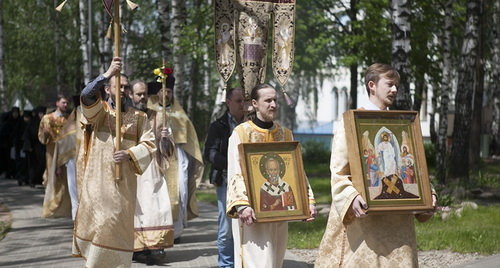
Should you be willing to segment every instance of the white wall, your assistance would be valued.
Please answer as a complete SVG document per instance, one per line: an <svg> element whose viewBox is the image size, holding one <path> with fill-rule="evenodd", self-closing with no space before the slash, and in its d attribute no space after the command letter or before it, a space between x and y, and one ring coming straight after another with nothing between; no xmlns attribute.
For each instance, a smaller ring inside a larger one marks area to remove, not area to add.
<svg viewBox="0 0 500 268"><path fill-rule="evenodd" d="M313 106L311 95L309 104L305 102L304 98L299 98L296 109L297 119L300 122L309 122L313 121L320 122L325 122L338 121L344 112L349 108L348 99L350 88L350 74L348 68L343 68L336 77L325 79L322 83L322 87L318 93L318 107L317 111L310 111ZM431 104L432 90L430 87L425 101L427 105L423 102L421 112L427 111L426 115L420 115L422 132L424 137L430 137L429 119L429 115L432 111ZM358 85L357 108L362 107L366 105L369 100L366 90L363 83L359 81ZM363 70L359 70L359 74L363 72Z"/></svg>

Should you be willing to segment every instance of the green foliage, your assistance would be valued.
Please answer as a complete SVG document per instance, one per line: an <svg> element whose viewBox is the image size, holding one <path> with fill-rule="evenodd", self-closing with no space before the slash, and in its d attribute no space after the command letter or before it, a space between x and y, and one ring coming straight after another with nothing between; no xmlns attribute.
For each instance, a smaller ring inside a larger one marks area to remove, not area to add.
<svg viewBox="0 0 500 268"><path fill-rule="evenodd" d="M290 248L304 249L317 248L320 243L326 228L327 219L324 215L319 215L314 222L293 222L289 223L288 238L288 243L287 247Z"/></svg>
<svg viewBox="0 0 500 268"><path fill-rule="evenodd" d="M429 142L425 142L424 144L425 158L426 156L427 165L429 169L434 169L436 165L436 156L435 158L436 152L435 145Z"/></svg>
<svg viewBox="0 0 500 268"><path fill-rule="evenodd" d="M308 141L301 144L302 148L303 158L305 162L318 163L323 163L328 165L329 167L330 155L330 151L326 149L323 143L315 141Z"/></svg>
<svg viewBox="0 0 500 268"><path fill-rule="evenodd" d="M133 67L133 75L132 79L141 79L145 81L152 81L156 78L152 71L162 65L159 22L156 1L141 1L139 9L133 12L127 12L124 16L124 21L131 21L130 28L126 34L131 47L128 51L128 64Z"/></svg>
<svg viewBox="0 0 500 268"><path fill-rule="evenodd" d="M11 227L11 225L10 224L6 222L0 221L0 241L4 238L9 231Z"/></svg>
<svg viewBox="0 0 500 268"><path fill-rule="evenodd" d="M476 210L469 209L465 209L461 217L453 217L445 221L437 217L434 217L426 223L416 223L417 242L419 250L450 250L455 252L466 253L478 252L482 254L492 254L500 252L500 225L500 205L487 207L480 207Z"/></svg>
<svg viewBox="0 0 500 268"><path fill-rule="evenodd" d="M332 199L331 192L331 182L330 177L309 177L309 182L313 191L315 198L317 204L331 204Z"/></svg>
<svg viewBox="0 0 500 268"><path fill-rule="evenodd" d="M79 48L78 10L77 5L67 5L64 12L58 13L54 10L53 1L45 0L38 1L8 1L3 3L4 25L4 42L7 98L9 102L17 95L28 98L34 105L45 104L46 100L55 98L56 87L60 86L62 91L68 95L72 95L79 86L82 78L81 69L81 54ZM60 78L59 84L56 83L56 73ZM56 69L57 65L64 66L64 68Z"/></svg>
<svg viewBox="0 0 500 268"><path fill-rule="evenodd" d="M306 172L310 176L328 176L330 172L329 166L330 158L330 151L324 148L324 146L322 143L314 141L308 141L302 144L302 155Z"/></svg>

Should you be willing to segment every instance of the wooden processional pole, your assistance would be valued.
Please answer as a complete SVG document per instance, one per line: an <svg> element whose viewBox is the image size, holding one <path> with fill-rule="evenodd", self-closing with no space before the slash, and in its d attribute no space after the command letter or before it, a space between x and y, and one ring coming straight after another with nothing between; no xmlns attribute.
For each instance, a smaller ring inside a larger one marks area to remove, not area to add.
<svg viewBox="0 0 500 268"><path fill-rule="evenodd" d="M162 114L163 128L167 127L166 112L167 103L166 100L166 75L164 74L162 80L162 106L163 104ZM165 59L163 59L163 64L161 72L164 73L164 72L166 64Z"/></svg>
<svg viewBox="0 0 500 268"><path fill-rule="evenodd" d="M121 132L122 114L121 91L121 73L117 73L115 76L115 100L116 124L115 122L116 129L115 150L118 151L121 149ZM120 7L120 0L115 0L113 4L114 12L113 20L114 40L114 57L120 57L121 51L120 52L121 42ZM118 181L121 177L121 164L116 162L115 167L115 172L116 178Z"/></svg>

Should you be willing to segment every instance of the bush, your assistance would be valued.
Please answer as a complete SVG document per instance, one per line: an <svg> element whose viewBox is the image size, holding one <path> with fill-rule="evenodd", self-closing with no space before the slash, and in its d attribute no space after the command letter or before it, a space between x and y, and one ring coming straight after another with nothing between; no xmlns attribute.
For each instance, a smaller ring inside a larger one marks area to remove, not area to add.
<svg viewBox="0 0 500 268"><path fill-rule="evenodd" d="M330 157L330 151L326 149L325 150L324 144L316 141L308 141L302 144L302 151L304 162L313 163L329 163Z"/></svg>
<svg viewBox="0 0 500 268"><path fill-rule="evenodd" d="M434 144L429 142L425 142L424 145L425 154L427 165L429 169L435 169L436 165L436 150Z"/></svg>
<svg viewBox="0 0 500 268"><path fill-rule="evenodd" d="M304 163L304 167L308 176L329 176L330 172L330 151L324 148L324 146L322 143L314 141L308 141L302 144L302 155Z"/></svg>

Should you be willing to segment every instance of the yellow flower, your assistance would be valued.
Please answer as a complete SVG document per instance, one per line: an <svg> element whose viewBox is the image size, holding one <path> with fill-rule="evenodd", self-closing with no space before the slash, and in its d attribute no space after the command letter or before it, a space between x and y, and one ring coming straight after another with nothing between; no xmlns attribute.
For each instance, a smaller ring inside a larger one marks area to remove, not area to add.
<svg viewBox="0 0 500 268"><path fill-rule="evenodd" d="M160 68L155 68L157 69L154 69L153 73L156 75L160 75L161 73Z"/></svg>

